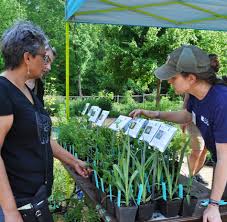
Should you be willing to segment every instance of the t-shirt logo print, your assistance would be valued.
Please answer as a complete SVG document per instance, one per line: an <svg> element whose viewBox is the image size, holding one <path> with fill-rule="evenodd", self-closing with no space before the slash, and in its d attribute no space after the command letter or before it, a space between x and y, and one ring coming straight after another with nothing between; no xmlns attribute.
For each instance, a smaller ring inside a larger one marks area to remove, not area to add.
<svg viewBox="0 0 227 222"><path fill-rule="evenodd" d="M209 122L208 119L203 116L201 116L201 121L208 126L209 126Z"/></svg>
<svg viewBox="0 0 227 222"><path fill-rule="evenodd" d="M43 114L36 112L36 118L37 128L38 136L40 140L41 144L47 144L49 142L51 126L51 122L49 117Z"/></svg>

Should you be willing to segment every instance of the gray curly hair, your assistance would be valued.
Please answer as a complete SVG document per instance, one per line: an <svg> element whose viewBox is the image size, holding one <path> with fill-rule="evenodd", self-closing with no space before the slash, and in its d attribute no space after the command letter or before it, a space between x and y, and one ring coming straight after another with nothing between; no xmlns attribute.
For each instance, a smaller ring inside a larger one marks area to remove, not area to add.
<svg viewBox="0 0 227 222"><path fill-rule="evenodd" d="M38 53L41 48L45 49L45 47L48 43L48 39L44 33L41 28L28 21L18 21L11 27L5 31L1 39L1 50L3 57L6 69L10 69L12 70L16 68L21 65L25 51L30 53L34 56Z"/></svg>

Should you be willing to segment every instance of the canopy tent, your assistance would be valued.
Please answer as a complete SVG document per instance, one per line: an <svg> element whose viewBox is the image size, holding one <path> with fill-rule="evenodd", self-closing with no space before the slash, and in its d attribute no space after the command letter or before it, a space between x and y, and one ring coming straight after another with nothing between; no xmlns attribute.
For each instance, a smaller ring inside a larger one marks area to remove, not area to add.
<svg viewBox="0 0 227 222"><path fill-rule="evenodd" d="M66 0L65 10L66 24L66 109L67 117L69 117L69 22L86 23L113 24L116 25L129 25L144 26L157 27L180 28L187 28L194 29L227 31L227 0L178 0L174 1L168 0L96 0Z"/></svg>

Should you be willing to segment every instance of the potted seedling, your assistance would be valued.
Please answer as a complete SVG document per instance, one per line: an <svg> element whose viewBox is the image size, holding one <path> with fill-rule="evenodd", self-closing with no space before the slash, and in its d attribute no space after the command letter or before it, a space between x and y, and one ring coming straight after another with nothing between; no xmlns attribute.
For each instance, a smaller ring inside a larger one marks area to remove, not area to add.
<svg viewBox="0 0 227 222"><path fill-rule="evenodd" d="M177 159L176 152L172 152L172 158L171 160L169 155L165 156L167 154L162 154L162 160L164 172L164 178L166 179L166 183L162 181L162 193L163 197L160 202L160 210L163 215L167 217L172 217L177 216L180 212L181 205L182 203L182 199L178 196L178 192L177 192L179 188L178 179L179 181L180 172L183 161L184 154L189 142L189 140L185 143L184 147L181 150L180 155L179 162L175 163L175 159ZM166 159L164 158L167 157Z"/></svg>
<svg viewBox="0 0 227 222"><path fill-rule="evenodd" d="M120 222L123 222L134 221L137 211L137 207L135 204L135 200L133 195L132 184L138 173L138 170L133 170L130 174L130 165L131 153L129 139L126 143L125 141L123 145L123 150L121 154L121 158L119 159L119 163L118 165L114 164L113 166L114 174L114 180L116 185L118 189L117 202L117 206L115 207L117 220ZM124 205L121 205L122 202L121 198L121 194L123 194L124 198Z"/></svg>
<svg viewBox="0 0 227 222"><path fill-rule="evenodd" d="M193 177L191 169L189 163L188 157L187 155L187 160L189 172L189 176L188 181L186 188L186 194L183 200L182 213L181 213L184 217L188 216L192 216L195 210L196 205L198 201L198 198L190 195L191 190L193 181Z"/></svg>
<svg viewBox="0 0 227 222"><path fill-rule="evenodd" d="M147 145L144 141L142 149L140 150L141 154L141 158L140 162L136 155L132 155L132 158L134 162L135 166L138 171L137 179L136 181L139 188L137 200L138 209L137 214L137 220L142 221L148 220L152 217L154 209L154 202L150 200L152 196L148 177L149 178L152 172L155 167L154 163L152 164L155 155L151 152L147 152ZM137 154L139 153L138 151Z"/></svg>

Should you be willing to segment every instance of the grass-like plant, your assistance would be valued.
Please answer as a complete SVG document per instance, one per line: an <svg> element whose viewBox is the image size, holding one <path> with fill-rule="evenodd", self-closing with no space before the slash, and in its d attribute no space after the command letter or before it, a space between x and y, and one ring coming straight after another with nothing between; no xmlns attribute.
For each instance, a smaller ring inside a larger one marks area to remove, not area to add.
<svg viewBox="0 0 227 222"><path fill-rule="evenodd" d="M164 173L167 185L167 189L169 197L169 200L172 200L177 191L178 187L178 182L180 174L181 167L183 162L184 155L187 147L189 143L189 138L185 143L182 149L181 149L179 161L177 164L177 167L175 167L176 163L175 161L176 157L176 153L173 153L173 157L171 163L169 163L169 156L167 156L167 160L166 162L164 154L162 154L162 160L164 171Z"/></svg>
<svg viewBox="0 0 227 222"><path fill-rule="evenodd" d="M136 170L132 172L130 172L130 168L131 152L129 138L128 139L128 140L123 143L123 149L121 153L121 155L119 159L118 165L116 164L113 165L114 176L114 180L117 187L124 195L125 201L125 205L128 206L130 205L130 201L133 200L135 203L135 200L132 189L131 190L132 184L138 173L138 170Z"/></svg>
<svg viewBox="0 0 227 222"><path fill-rule="evenodd" d="M152 164L154 157L154 156L150 151L149 155L151 156L147 157L146 154L148 154L147 150L147 146L148 146L144 141L142 149L140 150L142 155L141 154L141 158L140 162L136 155L132 154L132 157L136 168L138 172L137 178L139 179L137 181L136 179L137 185L137 186L139 185L143 187L142 198L142 202L145 203L151 199L151 194L148 193L147 188L149 181L148 179L151 174L152 170L156 167ZM138 155L138 152L137 153Z"/></svg>

